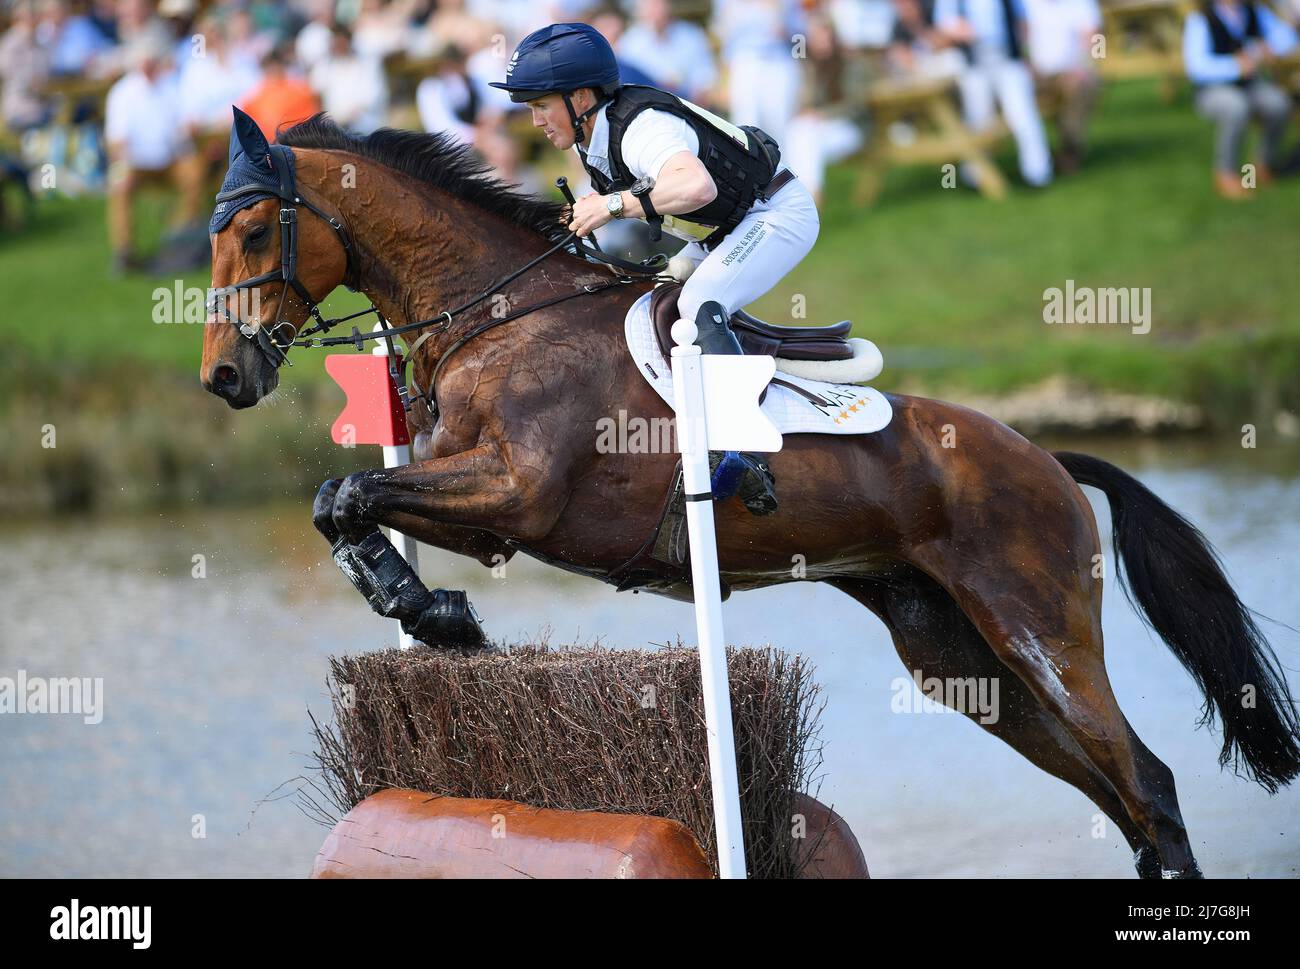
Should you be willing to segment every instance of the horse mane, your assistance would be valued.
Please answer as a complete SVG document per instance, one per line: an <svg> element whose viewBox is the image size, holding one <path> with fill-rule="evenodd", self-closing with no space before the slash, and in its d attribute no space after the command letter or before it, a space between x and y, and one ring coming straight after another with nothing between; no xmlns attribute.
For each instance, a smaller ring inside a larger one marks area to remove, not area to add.
<svg viewBox="0 0 1300 969"><path fill-rule="evenodd" d="M468 146L457 143L447 134L439 132L426 133L384 127L364 136L344 129L322 112L277 133L277 142L288 147L341 150L364 157L473 204L510 222L536 232L549 239L557 239L563 234L561 217L564 206L520 191L517 185L504 182L493 174L491 168Z"/></svg>

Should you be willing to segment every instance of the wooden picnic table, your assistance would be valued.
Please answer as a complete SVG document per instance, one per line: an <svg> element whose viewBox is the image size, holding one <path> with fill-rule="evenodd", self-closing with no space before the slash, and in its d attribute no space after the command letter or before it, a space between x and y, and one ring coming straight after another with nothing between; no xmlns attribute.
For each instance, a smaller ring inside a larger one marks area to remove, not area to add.
<svg viewBox="0 0 1300 969"><path fill-rule="evenodd" d="M95 105L96 116L102 120L109 90L118 78L114 77L93 78L78 75L53 77L42 86L42 93L54 99L57 105L54 122L65 127L72 124L76 107L88 100Z"/></svg>
<svg viewBox="0 0 1300 969"><path fill-rule="evenodd" d="M1001 199L1006 193L1006 181L989 156L989 149L1009 133L1000 118L983 131L972 131L965 126L956 106L956 81L952 78L931 79L882 79L872 82L865 95L864 104L872 119L872 133L862 156L854 192L855 204L870 204L878 195L887 171L898 166L963 162L970 165L980 192L987 197ZM895 142L891 136L891 126L901 120L915 126L915 138L906 142Z"/></svg>
<svg viewBox="0 0 1300 969"><path fill-rule="evenodd" d="M1300 48L1268 65L1267 70L1275 82L1294 96L1300 96Z"/></svg>
<svg viewBox="0 0 1300 969"><path fill-rule="evenodd" d="M1182 51L1183 22L1192 5L1191 0L1120 0L1102 5L1103 33L1106 39L1105 56L1098 60L1099 73L1106 79L1149 78L1161 78L1163 95L1166 101L1172 100L1185 78Z"/></svg>

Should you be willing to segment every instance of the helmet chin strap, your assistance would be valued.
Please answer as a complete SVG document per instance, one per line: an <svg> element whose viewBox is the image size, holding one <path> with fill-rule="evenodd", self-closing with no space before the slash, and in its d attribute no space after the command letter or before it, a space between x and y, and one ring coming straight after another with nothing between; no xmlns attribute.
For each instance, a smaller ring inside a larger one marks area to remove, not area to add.
<svg viewBox="0 0 1300 969"><path fill-rule="evenodd" d="M586 135L582 125L588 118L595 114L608 99L603 99L598 96L594 105L589 109L581 114L577 114L571 99L571 92L563 92L561 96L570 117L574 130L575 144L584 144Z"/></svg>

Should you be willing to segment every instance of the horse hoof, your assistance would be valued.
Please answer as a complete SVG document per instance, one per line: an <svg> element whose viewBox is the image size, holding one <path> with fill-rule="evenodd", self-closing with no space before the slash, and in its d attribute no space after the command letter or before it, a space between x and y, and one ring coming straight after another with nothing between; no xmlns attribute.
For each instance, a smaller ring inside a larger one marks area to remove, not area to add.
<svg viewBox="0 0 1300 969"><path fill-rule="evenodd" d="M483 648L488 642L487 638L465 592L440 589L433 591L433 602L413 621L403 621L401 628L428 647L438 649L471 650Z"/></svg>

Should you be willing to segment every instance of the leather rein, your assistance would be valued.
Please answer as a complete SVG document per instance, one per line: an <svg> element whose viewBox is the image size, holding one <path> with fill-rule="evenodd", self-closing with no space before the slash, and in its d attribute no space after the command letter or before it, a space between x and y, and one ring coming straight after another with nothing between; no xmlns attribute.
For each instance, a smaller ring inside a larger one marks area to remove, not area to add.
<svg viewBox="0 0 1300 969"><path fill-rule="evenodd" d="M297 206L301 205L330 225L343 247L347 264L343 284L355 293L356 271L354 251L345 225L299 195L287 147L273 144L270 149L271 166L277 177L277 189L257 183L217 194L218 203L244 195L272 193L280 199L281 267L209 292L208 313L219 312L255 345L276 369L288 361L287 351L292 347L317 348L350 345L363 352L367 341L386 340L389 349L391 374L404 407L410 409L404 370L416 351L430 336L448 331L456 318L484 301L559 251L572 246L574 254L609 266L616 272L612 280L551 297L475 326L452 343L439 359L430 378L428 390L414 395L426 401L436 421L437 411L434 389L442 368L454 352L487 330L562 302L637 281L660 280L668 259L660 254L636 264L589 247L572 231L541 254L460 305L431 317L391 327L375 305L347 316L324 319L315 300L297 275ZM232 317L226 297L276 281L282 283L274 322L269 328ZM300 332L292 322L282 318L286 295L291 287L306 306L315 323ZM385 327L363 334L355 324L349 336L317 337L339 324L372 314ZM426 329L402 354L398 352L391 338Z"/></svg>

